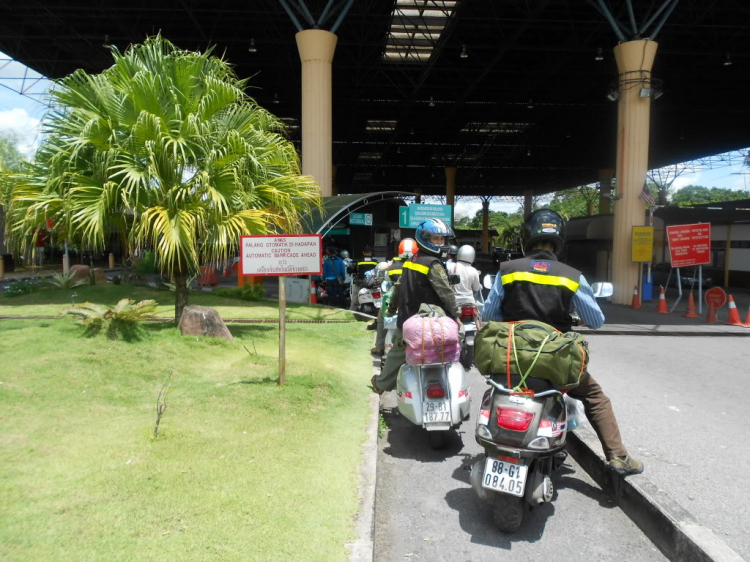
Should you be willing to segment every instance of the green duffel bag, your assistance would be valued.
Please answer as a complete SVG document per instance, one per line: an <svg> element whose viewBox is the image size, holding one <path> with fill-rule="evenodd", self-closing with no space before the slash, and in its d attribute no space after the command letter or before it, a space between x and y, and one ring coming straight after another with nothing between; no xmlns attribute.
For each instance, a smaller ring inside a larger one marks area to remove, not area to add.
<svg viewBox="0 0 750 562"><path fill-rule="evenodd" d="M525 378L530 376L547 380L560 390L576 388L585 373L588 360L588 352L587 343L579 333L573 332L562 333L550 325L539 321L529 320L513 322L489 322L483 326L476 336L475 347L475 363L479 371L486 376L496 374L507 375L507 365L510 365L510 375L520 375L521 381L516 389L521 387Z"/></svg>

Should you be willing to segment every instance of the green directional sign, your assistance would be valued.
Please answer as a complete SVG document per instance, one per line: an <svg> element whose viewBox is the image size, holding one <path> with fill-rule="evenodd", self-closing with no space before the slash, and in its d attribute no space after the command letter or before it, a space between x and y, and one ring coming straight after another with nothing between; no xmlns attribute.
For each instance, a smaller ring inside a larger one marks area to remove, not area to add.
<svg viewBox="0 0 750 562"><path fill-rule="evenodd" d="M372 226L373 222L373 215L368 213L350 213L349 218L349 224L353 225Z"/></svg>
<svg viewBox="0 0 750 562"><path fill-rule="evenodd" d="M440 219L447 224L451 225L452 221L451 218L451 205L413 204L407 207L400 207L399 212L399 228L416 228L422 221L432 218Z"/></svg>

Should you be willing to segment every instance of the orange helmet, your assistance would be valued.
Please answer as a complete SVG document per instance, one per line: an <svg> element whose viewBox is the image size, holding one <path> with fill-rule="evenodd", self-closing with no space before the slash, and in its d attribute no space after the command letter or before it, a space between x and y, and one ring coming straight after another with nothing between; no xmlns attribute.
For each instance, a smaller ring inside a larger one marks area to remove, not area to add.
<svg viewBox="0 0 750 562"><path fill-rule="evenodd" d="M408 238L404 238L400 243L398 249L398 257L406 259L410 258L419 251L415 240Z"/></svg>

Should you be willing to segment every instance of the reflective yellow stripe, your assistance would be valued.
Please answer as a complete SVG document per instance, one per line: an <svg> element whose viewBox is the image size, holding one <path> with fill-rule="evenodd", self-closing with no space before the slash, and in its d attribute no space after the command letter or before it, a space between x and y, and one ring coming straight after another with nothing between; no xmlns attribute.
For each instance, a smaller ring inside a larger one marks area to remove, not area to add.
<svg viewBox="0 0 750 562"><path fill-rule="evenodd" d="M400 275L404 272L403 271L402 269L396 269L388 271L388 275Z"/></svg>
<svg viewBox="0 0 750 562"><path fill-rule="evenodd" d="M403 266L406 269L410 269L417 272L427 275L429 271L429 267L413 262L405 262Z"/></svg>
<svg viewBox="0 0 750 562"><path fill-rule="evenodd" d="M501 277L502 284L505 285L517 281L526 281L542 285L563 286L574 292L578 291L579 283L568 278L557 276L552 276L523 271L506 274Z"/></svg>
<svg viewBox="0 0 750 562"><path fill-rule="evenodd" d="M362 265L377 265L378 263L379 262L371 261L361 261L363 262L358 262L357 266Z"/></svg>

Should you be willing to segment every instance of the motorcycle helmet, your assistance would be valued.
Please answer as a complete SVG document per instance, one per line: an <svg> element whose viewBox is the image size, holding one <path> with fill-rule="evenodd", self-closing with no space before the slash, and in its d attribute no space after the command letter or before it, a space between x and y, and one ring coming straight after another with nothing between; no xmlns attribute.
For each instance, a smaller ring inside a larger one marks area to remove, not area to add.
<svg viewBox="0 0 750 562"><path fill-rule="evenodd" d="M350 256L348 250L342 250L340 253L340 257L343 259L349 259Z"/></svg>
<svg viewBox="0 0 750 562"><path fill-rule="evenodd" d="M430 254L440 257L445 257L449 249L447 242L454 236L451 227L441 220L436 218L432 218L424 221L419 224L416 229L415 239L419 247ZM443 237L444 239L441 244L434 243L433 240L438 237Z"/></svg>
<svg viewBox="0 0 750 562"><path fill-rule="evenodd" d="M467 263L472 264L475 258L476 254L475 250L472 246L468 245L462 245L458 250L456 260Z"/></svg>
<svg viewBox="0 0 750 562"><path fill-rule="evenodd" d="M447 254L449 258L454 259L458 253L459 249L458 246L454 245L450 245Z"/></svg>
<svg viewBox="0 0 750 562"><path fill-rule="evenodd" d="M549 209L541 209L531 213L522 226L521 237L524 250L527 253L537 242L549 242L554 246L556 254L560 254L563 248L565 237L565 222L559 214Z"/></svg>
<svg viewBox="0 0 750 562"><path fill-rule="evenodd" d="M409 259L418 252L417 244L414 239L408 238L404 238L400 243L398 249L398 257L405 259Z"/></svg>

